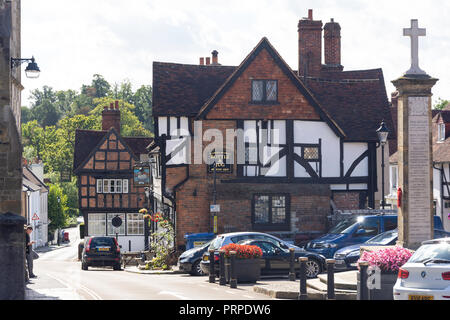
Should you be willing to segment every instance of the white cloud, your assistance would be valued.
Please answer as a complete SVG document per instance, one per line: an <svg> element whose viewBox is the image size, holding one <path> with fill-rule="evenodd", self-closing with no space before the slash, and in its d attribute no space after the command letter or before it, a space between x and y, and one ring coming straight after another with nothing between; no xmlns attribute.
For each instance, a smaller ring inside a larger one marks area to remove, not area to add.
<svg viewBox="0 0 450 320"><path fill-rule="evenodd" d="M309 8L314 9L314 18L326 22L333 18L342 26L342 62L346 70L377 68L383 68L388 94L394 89L390 82L403 74L409 67L409 39L402 36L402 29L409 26L410 19L417 18L421 27L427 27L427 37L420 39L420 67L440 80L433 90L435 97L450 98L450 93L446 90L450 85L449 57L445 54L450 48L450 21L444 18L450 15L450 4L442 0L436 0L432 2L404 0L396 1L345 0L297 1L252 0L204 1L94 0L79 0L75 2L64 0L22 0L22 57L34 55L42 71L39 80L22 79L25 87L23 101L26 105L30 90L46 85L59 89L79 89L82 84L90 83L93 74L100 73L111 83L129 79L136 86L152 83L152 61L162 61L197 64L199 56L209 56L213 49L219 50L219 62L226 65L238 65L263 36L267 36L271 42L293 69L297 69L297 24L299 19L306 16Z"/></svg>

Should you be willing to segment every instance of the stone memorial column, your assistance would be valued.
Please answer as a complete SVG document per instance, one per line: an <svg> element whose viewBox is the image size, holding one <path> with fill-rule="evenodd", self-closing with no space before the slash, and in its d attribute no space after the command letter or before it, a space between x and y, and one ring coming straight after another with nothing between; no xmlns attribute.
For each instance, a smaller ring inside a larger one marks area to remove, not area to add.
<svg viewBox="0 0 450 320"><path fill-rule="evenodd" d="M426 29L418 29L418 20L411 20L411 29L404 29L404 36L411 36L411 68L400 78L392 82L399 92L398 107L398 152L399 156L398 167L398 184L402 191L401 205L398 209L398 227L399 235L397 244L412 249L417 249L424 240L433 239L433 197L432 192L433 182L432 161L431 104L432 88L438 80L427 75L418 65L418 37L426 34Z"/></svg>

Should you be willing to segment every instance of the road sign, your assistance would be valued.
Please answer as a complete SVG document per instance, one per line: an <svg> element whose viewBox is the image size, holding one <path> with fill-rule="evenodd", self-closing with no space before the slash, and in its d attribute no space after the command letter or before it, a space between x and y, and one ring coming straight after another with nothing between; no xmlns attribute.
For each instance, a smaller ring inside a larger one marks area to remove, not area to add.
<svg viewBox="0 0 450 320"><path fill-rule="evenodd" d="M37 213L34 213L33 217L32 218L33 221L39 220L39 215L38 217Z"/></svg>
<svg viewBox="0 0 450 320"><path fill-rule="evenodd" d="M117 228L119 228L122 224L122 220L119 216L115 216L112 220L112 225Z"/></svg>
<svg viewBox="0 0 450 320"><path fill-rule="evenodd" d="M210 205L210 211L211 213L220 212L220 205Z"/></svg>

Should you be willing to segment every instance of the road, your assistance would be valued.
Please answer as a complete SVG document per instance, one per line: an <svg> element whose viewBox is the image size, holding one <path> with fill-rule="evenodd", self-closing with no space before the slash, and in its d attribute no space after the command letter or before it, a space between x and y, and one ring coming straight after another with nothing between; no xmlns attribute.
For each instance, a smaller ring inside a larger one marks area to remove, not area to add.
<svg viewBox="0 0 450 320"><path fill-rule="evenodd" d="M153 275L132 273L124 271L114 271L108 268L91 268L87 271L83 271L77 257L77 247L79 239L77 228L67 229L71 242L60 248L53 248L49 251L40 253L40 258L34 261L34 273L39 277L31 280L27 287L28 299L51 300L55 299L68 300L78 299L87 300L256 300L266 300L267 296L253 292L251 285L241 285L236 289L208 283L208 277L193 277L189 275L178 274Z"/></svg>

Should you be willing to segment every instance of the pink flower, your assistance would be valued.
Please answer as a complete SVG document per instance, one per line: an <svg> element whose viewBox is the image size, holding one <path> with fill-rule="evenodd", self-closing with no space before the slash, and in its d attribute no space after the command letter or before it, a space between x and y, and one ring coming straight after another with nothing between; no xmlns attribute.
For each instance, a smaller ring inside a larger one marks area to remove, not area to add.
<svg viewBox="0 0 450 320"><path fill-rule="evenodd" d="M389 272L397 272L401 266L405 264L408 261L412 254L413 253L409 250L399 246L392 248L388 248L382 249L375 251L369 252L365 250L358 261L367 261L370 266L374 266L379 267L382 271Z"/></svg>

